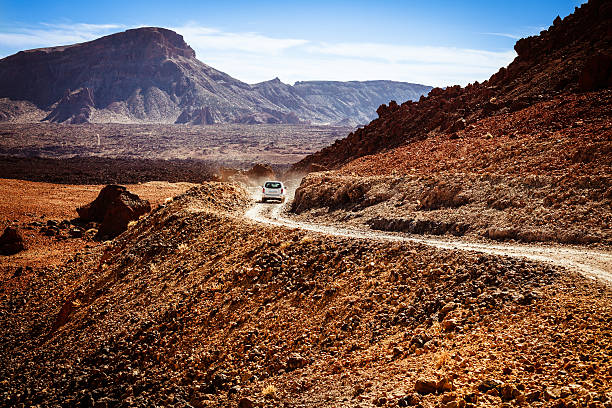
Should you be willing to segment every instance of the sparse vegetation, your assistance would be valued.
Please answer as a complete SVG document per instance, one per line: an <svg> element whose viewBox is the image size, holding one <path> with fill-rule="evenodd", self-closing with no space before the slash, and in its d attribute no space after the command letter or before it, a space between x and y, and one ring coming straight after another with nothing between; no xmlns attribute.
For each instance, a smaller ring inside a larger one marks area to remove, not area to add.
<svg viewBox="0 0 612 408"><path fill-rule="evenodd" d="M262 390L262 395L266 398L273 398L275 397L277 392L277 388L273 385L271 384L267 384Z"/></svg>

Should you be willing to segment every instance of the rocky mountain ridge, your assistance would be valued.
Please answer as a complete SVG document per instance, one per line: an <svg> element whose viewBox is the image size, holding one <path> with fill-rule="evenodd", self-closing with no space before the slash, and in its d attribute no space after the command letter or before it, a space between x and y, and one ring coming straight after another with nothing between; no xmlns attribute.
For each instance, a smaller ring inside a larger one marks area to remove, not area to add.
<svg viewBox="0 0 612 408"><path fill-rule="evenodd" d="M319 152L307 157L295 165L295 169L301 171L320 168L336 168L357 158L382 152L405 144L439 135L455 138L460 136L459 132L469 128L481 119L517 112L535 104L551 100L559 95L601 90L612 86L612 3L604 0L592 0L576 9L574 13L563 19L557 17L549 28L538 35L519 40L514 47L518 55L510 65L502 68L488 80L481 83L476 82L465 87L453 86L444 89L436 88L417 102L407 101L400 105L394 102L381 105L377 111L379 117L369 124Z"/></svg>
<svg viewBox="0 0 612 408"><path fill-rule="evenodd" d="M29 101L48 113L44 120L73 123L95 122L212 124L217 123L299 123L334 124L355 125L365 123L372 119L377 106L390 100L417 99L432 88L422 85L385 81L351 82L314 81L298 83L294 86L284 84L278 79L253 85L242 82L197 60L193 50L178 33L163 28L145 27L114 34L81 44L24 51L0 60L0 98L8 98L12 101ZM10 119L16 116L20 110L11 108L11 103L3 103L1 118Z"/></svg>

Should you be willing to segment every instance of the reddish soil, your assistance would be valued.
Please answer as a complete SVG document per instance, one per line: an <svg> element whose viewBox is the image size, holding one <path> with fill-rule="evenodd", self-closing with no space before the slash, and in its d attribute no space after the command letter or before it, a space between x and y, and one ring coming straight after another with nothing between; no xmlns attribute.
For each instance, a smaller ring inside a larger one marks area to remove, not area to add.
<svg viewBox="0 0 612 408"><path fill-rule="evenodd" d="M529 262L457 251L442 251L418 245L341 238L255 224L244 219L243 213L251 204L249 193L233 185L209 182L147 215L114 241L77 254L56 268L41 266L19 274L4 267L1 292L0 391L8 405L91 405L238 406L384 406L463 407L512 405L605 407L612 405L610 329L612 318L612 293L608 287L560 269Z"/></svg>
<svg viewBox="0 0 612 408"><path fill-rule="evenodd" d="M71 220L77 217L76 208L94 200L103 186L99 185L63 185L4 179L0 179L0 230L10 225L17 227L24 237L27 250L9 257L0 257L0 267L9 272L20 267L56 267L63 264L75 254L83 251L89 252L102 245L89 238L69 238L67 229L57 236L47 236L40 232L50 220L59 223L64 220ZM149 182L142 184L127 185L128 190L151 202L153 208L163 203L166 199L182 193L195 185L188 183Z"/></svg>

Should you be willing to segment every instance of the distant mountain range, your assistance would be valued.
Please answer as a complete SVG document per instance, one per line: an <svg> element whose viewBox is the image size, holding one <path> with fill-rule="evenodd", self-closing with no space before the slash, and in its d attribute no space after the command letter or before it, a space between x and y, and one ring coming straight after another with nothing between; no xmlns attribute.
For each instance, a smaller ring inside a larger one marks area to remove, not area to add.
<svg viewBox="0 0 612 408"><path fill-rule="evenodd" d="M0 120L13 120L23 113L38 109L43 120L70 123L102 122L211 124L216 123L301 123L348 125L366 124L375 117L378 106L391 101L417 100L433 88L423 85L390 81L341 82L331 81L303 81L291 86L276 79L252 85L240 81L201 62L179 34L163 28L139 28L103 37L90 42L72 45L23 51L0 60L0 99Z"/></svg>

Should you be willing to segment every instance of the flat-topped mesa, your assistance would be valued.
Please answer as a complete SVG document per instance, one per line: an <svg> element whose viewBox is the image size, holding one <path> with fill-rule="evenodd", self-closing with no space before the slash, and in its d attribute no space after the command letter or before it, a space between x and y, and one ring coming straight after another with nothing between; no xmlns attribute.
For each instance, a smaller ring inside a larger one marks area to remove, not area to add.
<svg viewBox="0 0 612 408"><path fill-rule="evenodd" d="M118 33L109 35L87 42L72 45L42 48L28 50L20 52L14 55L43 53L48 54L68 51L75 52L85 48L98 48L98 47L120 53L122 49L136 50L140 49L147 55L151 57L156 57L171 58L179 56L190 58L195 58L195 51L186 43L181 35L171 30L158 27L143 27L141 28L131 29Z"/></svg>
<svg viewBox="0 0 612 408"><path fill-rule="evenodd" d="M65 95L67 90L89 88L92 92L97 108L104 108L112 102L125 100L153 86L172 93L172 85L180 76L181 68L174 60L195 61L195 53L184 41L182 36L170 30L159 28L139 28L103 37L93 41L67 46L37 49L21 52L0 60L0 84L1 96L16 100L26 100L32 102L42 109L48 109Z"/></svg>
<svg viewBox="0 0 612 408"><path fill-rule="evenodd" d="M186 43L181 35L171 30L155 27L145 27L143 28L131 29L124 32L107 36L91 42L94 43L99 43L105 47L110 45L111 48L118 51L122 49L130 50L128 52L143 52L142 57L147 59L152 58L159 58L168 59L176 57L195 58L196 56L195 51Z"/></svg>

